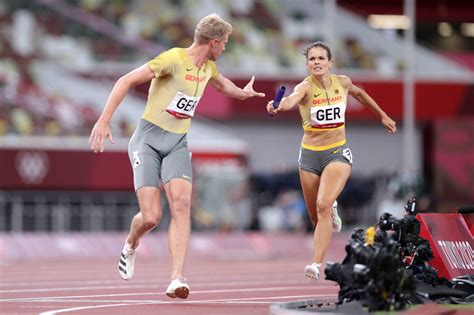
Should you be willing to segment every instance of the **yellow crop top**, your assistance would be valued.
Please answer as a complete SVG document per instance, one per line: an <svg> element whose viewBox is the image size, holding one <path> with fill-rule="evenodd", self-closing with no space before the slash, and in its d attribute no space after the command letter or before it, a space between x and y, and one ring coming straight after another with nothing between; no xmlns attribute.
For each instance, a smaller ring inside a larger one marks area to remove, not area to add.
<svg viewBox="0 0 474 315"><path fill-rule="evenodd" d="M216 65L213 61L208 60L201 68L197 68L192 62L185 48L173 48L162 53L152 60L147 63L155 75L150 84L148 99L142 118L168 131L175 133L186 133L190 126L191 119L207 84L210 79L219 77Z"/></svg>
<svg viewBox="0 0 474 315"><path fill-rule="evenodd" d="M331 76L331 87L326 90L317 86L317 85L311 75L304 79L311 83L312 89L312 94L305 103L299 104L299 109L302 120L303 129L309 131L317 131L332 130L345 127L345 115L347 100L346 94L337 76L333 74Z"/></svg>

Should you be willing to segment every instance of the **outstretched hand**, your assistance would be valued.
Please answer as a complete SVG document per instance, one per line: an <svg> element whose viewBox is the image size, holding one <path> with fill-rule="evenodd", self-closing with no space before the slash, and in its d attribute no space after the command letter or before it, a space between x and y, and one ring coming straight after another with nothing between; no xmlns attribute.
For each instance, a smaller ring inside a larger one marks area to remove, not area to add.
<svg viewBox="0 0 474 315"><path fill-rule="evenodd" d="M253 75L251 79L243 89L247 96L247 98L256 96L259 97L265 97L265 93L258 92L254 91L253 86L253 84L255 80L255 75L254 77Z"/></svg>
<svg viewBox="0 0 474 315"><path fill-rule="evenodd" d="M103 121L99 120L94 126L91 132L91 134L89 140L89 144L91 144L91 149L95 152L93 153L103 152L104 150L104 140L107 136L113 145L114 141L112 135L112 133L108 123Z"/></svg>
<svg viewBox="0 0 474 315"><path fill-rule="evenodd" d="M396 124L397 123L388 116L389 115L384 115L382 118L382 123L387 129L390 133L393 133L397 131Z"/></svg>

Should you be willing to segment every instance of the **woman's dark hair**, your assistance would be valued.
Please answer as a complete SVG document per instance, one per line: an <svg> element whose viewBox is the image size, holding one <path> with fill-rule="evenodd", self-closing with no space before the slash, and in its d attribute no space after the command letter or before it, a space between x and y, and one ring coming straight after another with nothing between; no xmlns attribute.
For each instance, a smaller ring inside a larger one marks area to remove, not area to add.
<svg viewBox="0 0 474 315"><path fill-rule="evenodd" d="M309 50L316 47L320 47L326 50L327 52L327 56L330 61L332 60L332 54L330 49L329 46L324 43L320 41L318 41L308 45L305 49L304 47L303 53L307 60L308 56Z"/></svg>

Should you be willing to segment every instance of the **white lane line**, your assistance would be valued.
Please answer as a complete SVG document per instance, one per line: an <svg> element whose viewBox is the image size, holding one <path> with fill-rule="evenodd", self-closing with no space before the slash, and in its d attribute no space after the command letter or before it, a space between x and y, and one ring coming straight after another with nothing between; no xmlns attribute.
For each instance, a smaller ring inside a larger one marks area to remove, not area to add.
<svg viewBox="0 0 474 315"><path fill-rule="evenodd" d="M267 297L258 298L242 299L207 300L199 301L184 301L179 304L199 304L206 303L243 304L268 304L274 302L275 299L302 298L306 298L310 297L315 298L315 295L293 295L289 296ZM53 315L63 313L85 310L90 309L112 307L138 305L155 304L153 303L142 303L127 303L111 304L101 305L85 306L59 309L40 313L39 315ZM250 301L257 299L270 299L270 301ZM175 302L161 302L160 304L178 304Z"/></svg>
<svg viewBox="0 0 474 315"><path fill-rule="evenodd" d="M253 303L250 301L260 300L264 300L268 299L270 301L262 302L258 303L271 303L275 300L285 299L306 298L336 298L336 293L334 296L326 295L321 296L312 294L314 295L303 295L281 296L263 297L245 298L223 299L204 300L192 301L187 301L184 303L188 304L193 303L197 304L210 303L221 303L225 304L230 303L235 303L239 302L244 303ZM169 303L165 302L163 303Z"/></svg>
<svg viewBox="0 0 474 315"><path fill-rule="evenodd" d="M44 286L75 285L77 284L82 286L86 284L87 285L105 285L110 284L123 283L123 279L114 279L106 278L108 279L88 280L69 280L67 279L59 281L41 281L19 282L3 282L0 284L0 288L5 290L14 287L23 287ZM169 278L163 278L144 279L140 279L135 282L137 283L148 283L165 282L169 281Z"/></svg>
<svg viewBox="0 0 474 315"><path fill-rule="evenodd" d="M118 281L116 285L110 285L94 286L94 285L74 287L74 286L65 287L49 288L23 289L5 290L0 290L0 293L15 293L38 292L47 292L62 291L60 292L71 290L77 291L82 290L90 290L113 289L127 289L140 288L144 289L149 288L159 288L161 283L166 287L169 281L167 280L153 282L156 284L141 283L132 285L119 284L125 281ZM300 284L307 281L299 279L290 280L278 279L273 280L257 281L250 280L214 282L194 281L197 283L192 287L220 286L224 286L224 287L241 285L242 286L265 285L280 284L291 284L305 286L315 286L311 283ZM334 282L332 286L337 286ZM331 282L328 282L329 285Z"/></svg>
<svg viewBox="0 0 474 315"><path fill-rule="evenodd" d="M58 291L62 292L67 291L81 291L96 290L121 289L141 289L148 288L152 289L162 287L159 285L112 285L110 286L95 286L73 287L47 288L37 289L13 290L0 290L0 294L11 293L26 293L39 292L37 293L46 292L53 292Z"/></svg>
<svg viewBox="0 0 474 315"><path fill-rule="evenodd" d="M23 292L39 290L43 288L30 288L34 286L46 287L58 285L64 286L67 285L76 289L74 285L79 284L81 285L76 288L80 289L86 285L91 286L96 285L116 285L121 286L120 283L127 283L120 279L112 280L109 279L105 280L94 280L78 281L74 280L54 281L45 281L13 283L8 283L2 282L0 285L0 293ZM279 283L298 283L304 281L300 274L298 274L291 278L279 279L280 278L268 279L265 276L260 279L256 278L248 279L244 279L240 278L236 279L228 279L220 281L220 279L212 279L208 277L204 278L192 277L194 283L204 284L221 285L235 284L256 285ZM150 279L138 279L134 280L134 285L143 285L151 283L169 283L169 278L154 278ZM14 289L8 287L18 287L20 286L30 286L28 289ZM63 288L51 288L51 290L63 290Z"/></svg>
<svg viewBox="0 0 474 315"><path fill-rule="evenodd" d="M202 276L211 272L214 278L230 277L240 277L240 274L244 274L249 277L268 277L274 274L281 274L283 273L297 276L303 273L298 270L291 269L287 267L269 270L268 267L255 269L253 267L249 266L243 269L232 268L233 273L229 275L225 268L226 267L216 266L215 268L211 268L204 270L193 270L187 273L191 276L201 276L201 278L206 278ZM32 273L36 276L32 279L31 283L35 283L43 281L51 281L51 268L40 273L33 265L32 267L21 271L0 270L3 275L3 279L6 284L10 284L11 283L19 285L29 282ZM61 279L70 279L74 281L80 281L81 278L88 278L90 275L90 271L77 271L80 266L76 266L62 271L55 270L55 278L58 282ZM140 268L140 274L155 274L158 276L168 274L168 270L163 270ZM97 273L99 278L108 279L103 275L119 274L115 269L101 269L97 267Z"/></svg>
<svg viewBox="0 0 474 315"><path fill-rule="evenodd" d="M114 307L121 306L138 305L136 304L110 304L106 305L96 305L92 306L78 307L65 309L61 309L43 312L38 315L54 315L56 314L69 312L82 310L99 308ZM147 303L141 303L144 304L149 304Z"/></svg>
<svg viewBox="0 0 474 315"><path fill-rule="evenodd" d="M157 295L162 293L154 292L141 292L139 293L132 293L110 294L87 295L65 296L58 296L26 298L4 299L0 299L0 302L16 302L21 301L25 302L36 301L48 300L57 299L55 300L72 299L90 298L99 297L108 297L131 296ZM308 288L304 286L290 286L286 287L271 287L259 288L237 289L208 290L192 291L191 292L192 295L200 294L221 293L242 293L257 292L276 291L299 290ZM323 289L334 288L334 286L310 286L309 289Z"/></svg>
<svg viewBox="0 0 474 315"><path fill-rule="evenodd" d="M44 303L73 303L77 304L90 303L96 304L101 303L130 304L130 305L149 304L188 304L227 304L231 303L240 304L264 304L273 303L275 299L279 299L279 297L263 297L258 299L265 301L261 301L253 300L253 301L244 299L240 300L235 299L223 300L206 300L188 301L176 300L172 301L150 300L84 300L52 300L30 301L23 303L33 303L37 304ZM310 295L306 296L293 296L298 298L307 297L315 298L315 295Z"/></svg>
<svg viewBox="0 0 474 315"><path fill-rule="evenodd" d="M229 299L219 299L209 300L193 301L171 302L160 302L156 304L201 304L208 303L227 304L268 304L274 302L277 300L286 299L317 298L315 297L324 298L332 298L332 296L321 296L321 297L313 295L299 295L295 296L289 296L267 297L251 298ZM140 302L136 303L123 303L113 304L99 305L87 306L53 310L40 313L39 315L52 315L69 312L90 309L103 308L124 306L139 305L155 304L154 302ZM256 300L269 300L267 301L254 301Z"/></svg>
<svg viewBox="0 0 474 315"><path fill-rule="evenodd" d="M133 304L203 304L227 304L232 303L241 304L250 303L248 304L256 303L254 304L272 303L279 299L309 298L332 298L336 300L336 295L331 296L307 295L293 295L291 296L280 296L245 298L223 299L201 300L189 300L185 301L181 300L173 300L169 301L157 300L102 300L96 299L90 300L74 299L68 300L70 299L49 299L29 301L23 301L23 303L93 303L124 303L132 305ZM258 300L267 300L265 301L256 301Z"/></svg>
<svg viewBox="0 0 474 315"><path fill-rule="evenodd" d="M138 304L142 303L159 304L164 302L166 301L158 300L131 300L109 299L60 299L62 300L56 299L44 299L42 300L21 301L21 303L57 303L55 304L64 303L74 303L78 304L83 303L117 303Z"/></svg>

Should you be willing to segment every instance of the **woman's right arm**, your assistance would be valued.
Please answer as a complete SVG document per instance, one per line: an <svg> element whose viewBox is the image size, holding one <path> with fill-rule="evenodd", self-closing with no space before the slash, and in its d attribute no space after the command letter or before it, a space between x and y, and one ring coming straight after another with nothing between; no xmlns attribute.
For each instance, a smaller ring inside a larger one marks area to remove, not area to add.
<svg viewBox="0 0 474 315"><path fill-rule="evenodd" d="M306 95L309 87L308 83L305 80L297 85L292 93L288 97L283 97L276 110L273 106L273 99L267 103L267 110L269 114L275 114L281 111L287 111L291 109L302 101Z"/></svg>

